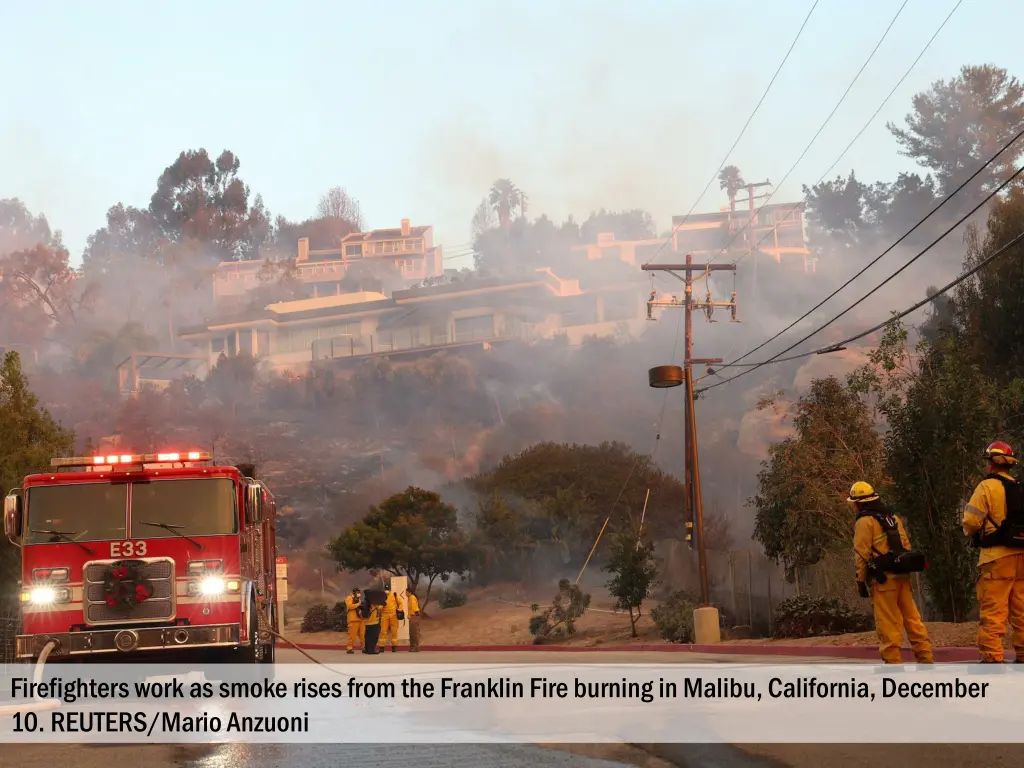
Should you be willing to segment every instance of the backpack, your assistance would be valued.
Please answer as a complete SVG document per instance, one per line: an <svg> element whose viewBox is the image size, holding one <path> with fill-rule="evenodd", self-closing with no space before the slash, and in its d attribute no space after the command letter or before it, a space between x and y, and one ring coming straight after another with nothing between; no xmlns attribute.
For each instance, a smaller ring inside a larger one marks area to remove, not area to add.
<svg viewBox="0 0 1024 768"><path fill-rule="evenodd" d="M869 514L879 523L886 537L888 548L888 552L879 555L872 560L873 567L877 572L899 575L905 575L923 571L927 568L927 562L923 553L905 549L899 531L899 525L896 517L887 511L870 510ZM877 579L881 583L885 582Z"/></svg>
<svg viewBox="0 0 1024 768"><path fill-rule="evenodd" d="M370 605L368 601L364 598L359 605L357 611L358 615L364 620L370 618Z"/></svg>
<svg viewBox="0 0 1024 768"><path fill-rule="evenodd" d="M405 621L405 613L402 608L403 602L397 594L394 594L395 603L396 607L396 617L398 621Z"/></svg>
<svg viewBox="0 0 1024 768"><path fill-rule="evenodd" d="M976 548L988 548L996 546L1002 546L1015 549L1024 549L1024 489L1017 481L994 473L985 478L998 480L1004 488L1006 501L1006 517L995 531L985 534L982 530L975 534L972 540ZM991 522L990 518L986 517L986 521Z"/></svg>

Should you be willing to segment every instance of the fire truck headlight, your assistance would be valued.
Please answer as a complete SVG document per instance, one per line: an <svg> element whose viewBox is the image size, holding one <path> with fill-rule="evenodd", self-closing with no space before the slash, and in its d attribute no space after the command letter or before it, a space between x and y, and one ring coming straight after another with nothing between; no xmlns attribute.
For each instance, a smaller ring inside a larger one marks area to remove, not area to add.
<svg viewBox="0 0 1024 768"><path fill-rule="evenodd" d="M57 603L62 603L70 601L70 591L66 588L56 588L45 586L40 586L21 593L21 601L26 602L32 605L51 605Z"/></svg>
<svg viewBox="0 0 1024 768"><path fill-rule="evenodd" d="M200 581L200 591L203 596L215 596L223 594L226 590L226 585L223 579L215 577L210 577Z"/></svg>

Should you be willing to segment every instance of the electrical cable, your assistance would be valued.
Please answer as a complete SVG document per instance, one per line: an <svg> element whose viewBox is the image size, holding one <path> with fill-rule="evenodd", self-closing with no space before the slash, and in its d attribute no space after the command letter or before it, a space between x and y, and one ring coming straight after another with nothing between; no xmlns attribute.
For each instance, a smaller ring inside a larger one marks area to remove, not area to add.
<svg viewBox="0 0 1024 768"><path fill-rule="evenodd" d="M832 171L871 125L881 111L913 70L963 2L959 0L936 30L903 75L890 91L885 98L839 156L811 187L812 189L822 182ZM800 207L809 200L809 192L797 206L793 207L782 220L775 223L755 245L733 263L736 264L758 248L767 238L775 233L779 226L789 220ZM720 251L714 258L724 252Z"/></svg>
<svg viewBox="0 0 1024 768"><path fill-rule="evenodd" d="M1018 236L978 263L955 280L947 284L931 295L895 314L885 321L840 342L806 352L776 359L770 362L786 362L792 360L797 360L817 354L826 354L839 351L845 346L881 330L893 322L917 311L937 298L947 293L979 272L1000 256L1018 244L1024 242L1024 230ZM766 362L748 362L748 366L754 367L767 365ZM713 388L709 386L694 390L700 392ZM726 383L731 380L727 379L722 384Z"/></svg>
<svg viewBox="0 0 1024 768"><path fill-rule="evenodd" d="M818 4L821 0L815 0L799 29L790 46L761 97L751 113L736 139L718 168L711 177L700 195L666 240L651 257L648 263L652 263L673 238L695 209L716 179L745 133L753 119L759 110L794 49Z"/></svg>
<svg viewBox="0 0 1024 768"><path fill-rule="evenodd" d="M969 218L1024 172L1023 165L1017 171L1004 181L981 201L922 250L870 291L834 317L773 357L762 363L766 364L774 362L781 357L826 328L852 310L891 281L932 249L942 240L965 222ZM704 388L704 391L720 386L757 370L760 366L755 365L729 378ZM827 349L834 349L836 345L830 345Z"/></svg>
<svg viewBox="0 0 1024 768"><path fill-rule="evenodd" d="M1021 130L997 152L978 168L973 174L942 200L926 215L921 219L909 230L839 287L802 315L777 333L759 345L729 363L718 367L724 368L732 367L742 360L757 352L801 322L851 284L895 248L951 200L1014 144L1024 136L1024 130Z"/></svg>
<svg viewBox="0 0 1024 768"><path fill-rule="evenodd" d="M841 341L818 349L785 358L774 359L755 364L748 370L720 382L695 390L698 394L731 381L764 365L839 351L849 344L863 338L884 328L894 321L899 320L914 312L943 295L971 277L990 264L997 258L1019 243L1024 242L1024 232L1021 232L1006 244L963 274L933 294L870 328ZM1023 166L1017 173L1024 171Z"/></svg>
<svg viewBox="0 0 1024 768"><path fill-rule="evenodd" d="M835 106L818 129L800 155L776 187L776 191L789 177L810 150L818 138L844 102L858 80L874 57L910 0L904 0L873 49L846 89ZM773 197L775 190L767 195L765 200L743 226L737 231L726 245L708 263L713 263L716 258L729 250L737 238L747 229Z"/></svg>

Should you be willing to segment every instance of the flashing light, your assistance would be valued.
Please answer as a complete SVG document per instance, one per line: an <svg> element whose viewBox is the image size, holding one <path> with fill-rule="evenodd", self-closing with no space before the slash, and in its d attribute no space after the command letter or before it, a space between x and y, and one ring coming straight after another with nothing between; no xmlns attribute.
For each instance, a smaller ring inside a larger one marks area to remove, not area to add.
<svg viewBox="0 0 1024 768"><path fill-rule="evenodd" d="M37 568L32 571L32 577L34 582L67 582L69 579L69 569L66 567L58 568Z"/></svg>
<svg viewBox="0 0 1024 768"><path fill-rule="evenodd" d="M87 457L51 458L51 467L59 467L70 468L90 466L121 466L179 462L184 461L209 461L213 459L211 452L196 451L190 451L186 453L175 452L146 454L101 455Z"/></svg>
<svg viewBox="0 0 1024 768"><path fill-rule="evenodd" d="M50 605L69 602L71 597L71 591L67 588L57 588L46 586L40 586L30 590L22 591L20 597L21 602L39 606Z"/></svg>
<svg viewBox="0 0 1024 768"><path fill-rule="evenodd" d="M220 573L223 569L223 560L193 560L188 563L187 568L188 575L193 576L208 574Z"/></svg>

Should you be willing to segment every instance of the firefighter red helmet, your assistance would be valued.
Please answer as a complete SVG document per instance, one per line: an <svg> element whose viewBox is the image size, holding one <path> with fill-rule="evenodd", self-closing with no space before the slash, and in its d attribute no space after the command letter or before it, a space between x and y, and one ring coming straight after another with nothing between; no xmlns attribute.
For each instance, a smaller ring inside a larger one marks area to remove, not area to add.
<svg viewBox="0 0 1024 768"><path fill-rule="evenodd" d="M1017 460L1010 445L1004 442L994 442L987 447L985 451L985 458L995 464L1000 465L1012 465L1017 464Z"/></svg>

